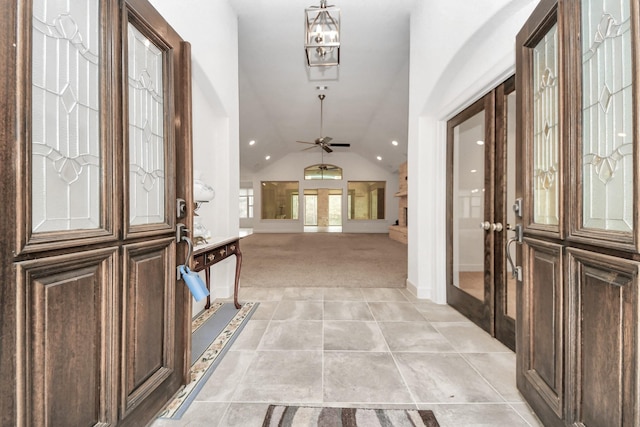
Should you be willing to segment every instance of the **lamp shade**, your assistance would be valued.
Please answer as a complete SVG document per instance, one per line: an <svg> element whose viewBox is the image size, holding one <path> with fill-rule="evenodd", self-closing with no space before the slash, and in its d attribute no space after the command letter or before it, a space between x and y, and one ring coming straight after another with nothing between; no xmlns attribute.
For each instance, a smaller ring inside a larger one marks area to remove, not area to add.
<svg viewBox="0 0 640 427"><path fill-rule="evenodd" d="M321 6L305 8L305 52L308 66L312 67L323 66L338 66L340 59L340 34L341 16L340 9L333 6L326 6L326 0L321 0Z"/></svg>

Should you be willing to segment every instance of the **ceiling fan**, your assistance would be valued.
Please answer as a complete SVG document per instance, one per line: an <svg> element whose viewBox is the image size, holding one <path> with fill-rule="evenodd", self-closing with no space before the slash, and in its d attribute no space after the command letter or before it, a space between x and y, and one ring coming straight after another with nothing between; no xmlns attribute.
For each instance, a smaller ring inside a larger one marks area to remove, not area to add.
<svg viewBox="0 0 640 427"><path fill-rule="evenodd" d="M327 136L321 136L313 142L299 141L295 141L299 143L314 145L304 150L315 148L315 146L318 146L328 153L334 152L330 147L350 147L350 143L329 143L334 139ZM323 135L323 101L325 97L324 93L317 96L320 100L320 134Z"/></svg>

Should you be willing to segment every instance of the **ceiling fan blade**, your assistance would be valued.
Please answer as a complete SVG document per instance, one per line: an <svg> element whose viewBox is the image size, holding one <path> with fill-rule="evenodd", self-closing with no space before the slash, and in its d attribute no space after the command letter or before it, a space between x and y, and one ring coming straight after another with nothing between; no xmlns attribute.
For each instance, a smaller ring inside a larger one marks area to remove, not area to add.
<svg viewBox="0 0 640 427"><path fill-rule="evenodd" d="M316 143L309 142L303 141L297 141L295 142L300 143L307 144L316 145Z"/></svg>
<svg viewBox="0 0 640 427"><path fill-rule="evenodd" d="M321 145L322 148L328 153L330 153L334 151L326 145L322 144L324 145Z"/></svg>
<svg viewBox="0 0 640 427"><path fill-rule="evenodd" d="M322 142L323 144L327 144L334 138L328 137L322 137L321 140L322 138Z"/></svg>
<svg viewBox="0 0 640 427"><path fill-rule="evenodd" d="M333 143L328 145L335 147L350 147L351 144L349 143Z"/></svg>
<svg viewBox="0 0 640 427"><path fill-rule="evenodd" d="M316 148L316 144L313 144L313 146L306 148L300 151L306 151Z"/></svg>

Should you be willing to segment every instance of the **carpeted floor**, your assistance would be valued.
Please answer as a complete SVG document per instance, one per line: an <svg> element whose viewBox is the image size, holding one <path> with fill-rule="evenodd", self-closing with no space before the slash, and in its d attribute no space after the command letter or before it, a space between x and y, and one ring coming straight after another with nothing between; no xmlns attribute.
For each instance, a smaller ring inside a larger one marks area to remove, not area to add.
<svg viewBox="0 0 640 427"><path fill-rule="evenodd" d="M389 238L387 234L331 233L280 233L276 234L256 233L242 239L240 245L243 255L241 287L344 287L348 288L381 287L402 288L406 287L407 269L407 246Z"/></svg>

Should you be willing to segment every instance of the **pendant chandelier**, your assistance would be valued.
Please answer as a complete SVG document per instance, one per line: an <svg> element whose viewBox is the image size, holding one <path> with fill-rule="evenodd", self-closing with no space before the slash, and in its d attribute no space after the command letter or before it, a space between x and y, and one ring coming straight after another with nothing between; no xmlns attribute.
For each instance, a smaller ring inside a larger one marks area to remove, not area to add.
<svg viewBox="0 0 640 427"><path fill-rule="evenodd" d="M340 9L336 8L332 5L328 6L326 0L321 0L320 6L311 6L305 10L305 49L307 64L309 67L330 66L338 66L340 59L340 30L341 20Z"/></svg>

